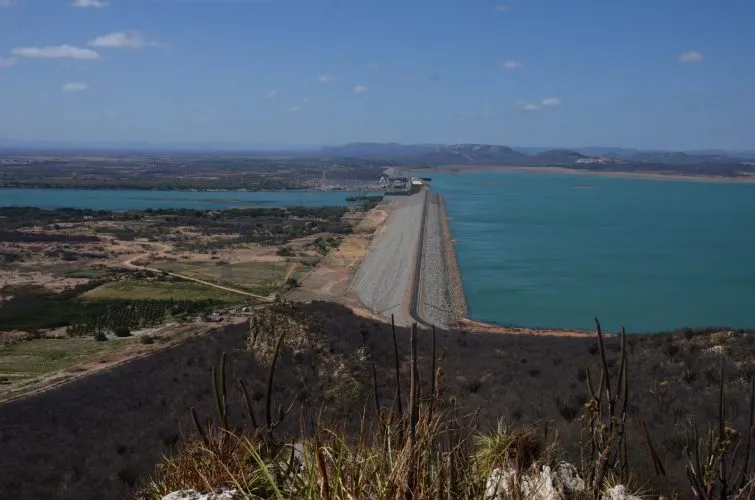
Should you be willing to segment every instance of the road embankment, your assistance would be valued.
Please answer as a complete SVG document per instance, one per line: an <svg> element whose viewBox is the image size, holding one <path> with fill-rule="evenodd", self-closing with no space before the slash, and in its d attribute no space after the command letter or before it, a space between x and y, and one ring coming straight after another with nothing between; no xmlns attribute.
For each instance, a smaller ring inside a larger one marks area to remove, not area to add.
<svg viewBox="0 0 755 500"><path fill-rule="evenodd" d="M456 325L466 317L467 310L451 232L448 224L443 197L437 193L428 193L428 199L423 242L421 265L419 276L419 294L417 311L422 321L443 328L447 328Z"/></svg>
<svg viewBox="0 0 755 500"><path fill-rule="evenodd" d="M351 290L355 292L363 304L373 311L387 318L393 314L397 324L406 326L412 323L409 304L411 300L423 215L427 190L414 195L396 198L397 205L386 222L384 231L377 236L368 255L362 263L351 285Z"/></svg>

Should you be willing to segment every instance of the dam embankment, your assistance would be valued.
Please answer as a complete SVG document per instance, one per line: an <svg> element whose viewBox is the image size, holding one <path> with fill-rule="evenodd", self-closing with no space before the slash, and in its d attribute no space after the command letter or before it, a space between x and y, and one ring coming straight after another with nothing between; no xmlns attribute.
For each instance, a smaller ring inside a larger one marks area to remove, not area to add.
<svg viewBox="0 0 755 500"><path fill-rule="evenodd" d="M396 198L396 207L392 210L384 230L375 239L368 255L362 263L350 287L359 297L363 304L375 312L387 318L393 314L397 325L409 326L413 320L409 311L421 232L425 202L428 195L427 190L414 195Z"/></svg>
<svg viewBox="0 0 755 500"><path fill-rule="evenodd" d="M466 305L451 233L448 225L444 200L440 194L425 189L414 195L396 199L397 205L392 211L383 232L377 236L367 257L361 265L350 288L356 292L363 304L375 312L389 318L393 315L397 324L407 326L413 322L417 322L447 328L456 324L466 317Z"/></svg>
<svg viewBox="0 0 755 500"><path fill-rule="evenodd" d="M443 328L451 327L466 317L467 310L458 265L445 209L445 199L438 193L429 192L428 195L422 252L421 269L419 275L419 300L417 311L424 322Z"/></svg>

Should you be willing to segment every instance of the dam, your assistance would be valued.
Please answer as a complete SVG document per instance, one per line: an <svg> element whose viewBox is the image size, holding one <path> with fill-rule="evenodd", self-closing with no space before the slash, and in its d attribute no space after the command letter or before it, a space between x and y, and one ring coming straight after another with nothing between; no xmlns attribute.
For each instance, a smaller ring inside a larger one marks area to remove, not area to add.
<svg viewBox="0 0 755 500"><path fill-rule="evenodd" d="M444 201L441 195L424 188L414 195L395 198L396 207L391 213L383 231L376 236L369 253L357 272L351 286L365 306L387 318L393 316L396 324L406 326L414 322L427 326L447 328L457 323L466 316L466 306L451 235L446 218Z"/></svg>

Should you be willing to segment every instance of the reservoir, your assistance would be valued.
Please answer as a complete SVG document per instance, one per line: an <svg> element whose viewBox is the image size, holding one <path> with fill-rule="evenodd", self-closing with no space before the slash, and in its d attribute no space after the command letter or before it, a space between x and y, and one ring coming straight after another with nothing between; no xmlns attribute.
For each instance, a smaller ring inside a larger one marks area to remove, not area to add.
<svg viewBox="0 0 755 500"><path fill-rule="evenodd" d="M52 189L0 188L0 206L30 206L47 209L65 208L94 209L117 211L169 208L210 209L261 207L311 206L343 206L347 204L346 197L359 196L359 192L337 191L272 191L264 192L216 191L208 192L153 190L120 190Z"/></svg>
<svg viewBox="0 0 755 500"><path fill-rule="evenodd" d="M651 332L685 327L728 326L735 328L755 327L755 183L656 180L510 171L493 173L433 174L433 190L445 195L470 318L500 324L549 328L594 329L593 317L597 315L612 332L624 325L630 333Z"/></svg>

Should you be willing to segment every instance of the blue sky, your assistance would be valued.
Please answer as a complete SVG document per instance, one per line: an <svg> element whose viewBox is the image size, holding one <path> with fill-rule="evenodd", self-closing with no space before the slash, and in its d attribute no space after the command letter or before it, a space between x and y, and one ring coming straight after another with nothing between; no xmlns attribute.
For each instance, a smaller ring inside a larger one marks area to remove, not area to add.
<svg viewBox="0 0 755 500"><path fill-rule="evenodd" d="M601 0L514 0L508 1L466 0L0 0L0 138L17 140L110 141L166 143L223 142L255 146L306 146L360 141L433 142L475 142L522 146L576 147L589 145L681 149L755 149L755 2L748 0L636 0L632 3Z"/></svg>

